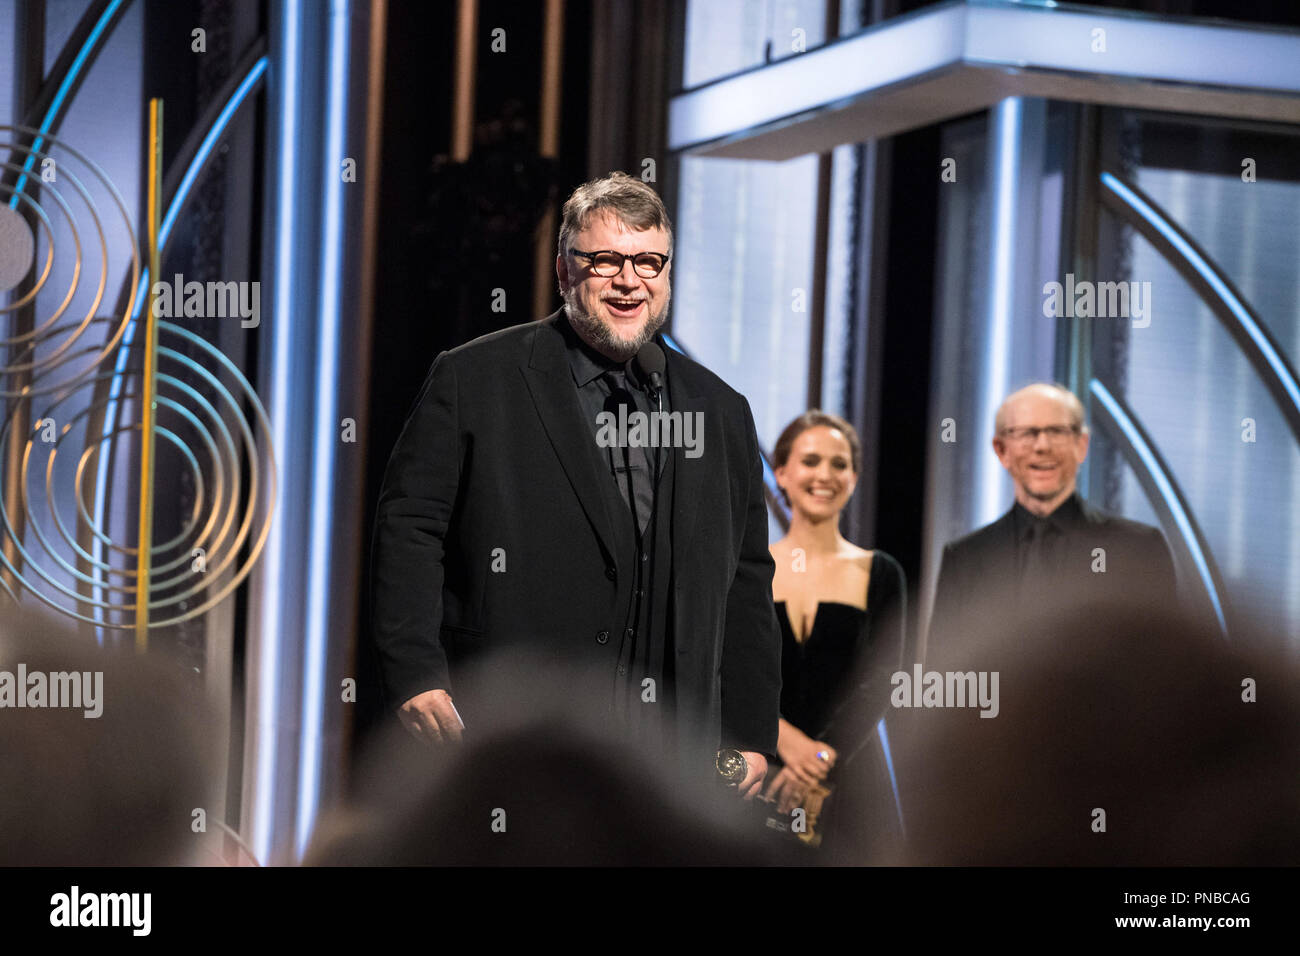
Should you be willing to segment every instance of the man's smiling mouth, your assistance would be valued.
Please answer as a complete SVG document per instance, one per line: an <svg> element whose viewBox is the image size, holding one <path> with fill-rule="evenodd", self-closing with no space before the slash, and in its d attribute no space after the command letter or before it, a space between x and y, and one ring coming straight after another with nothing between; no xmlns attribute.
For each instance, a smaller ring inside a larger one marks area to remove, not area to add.
<svg viewBox="0 0 1300 956"><path fill-rule="evenodd" d="M603 301L609 309L617 314L630 315L638 311L645 301L644 299L626 299L608 298Z"/></svg>

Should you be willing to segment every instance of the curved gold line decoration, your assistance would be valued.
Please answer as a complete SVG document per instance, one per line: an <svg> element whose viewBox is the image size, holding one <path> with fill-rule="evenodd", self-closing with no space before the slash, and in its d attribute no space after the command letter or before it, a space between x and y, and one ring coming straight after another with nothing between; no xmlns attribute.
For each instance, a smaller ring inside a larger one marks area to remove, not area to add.
<svg viewBox="0 0 1300 956"><path fill-rule="evenodd" d="M156 411L160 419L155 428L167 447L182 455L203 491L180 534L150 547L150 559L160 575L153 580L146 609L149 629L174 625L203 613L220 603L245 579L264 549L275 507L277 487L270 421L251 384L228 357L194 332L159 319ZM31 436L14 435L12 413L0 427L0 455L7 453L10 442L21 441L21 515L15 516L0 500L0 531L16 545L25 571L20 574L0 556L23 587L47 605L85 623L120 629L138 629L135 609L142 594L136 569L93 559L67 530L71 522L88 520L84 502L77 499L77 487L92 458L85 451L76 457L76 468L58 469L57 460L67 436L76 431L95 409L78 402L107 372L65 390L32 416L38 422L61 421L54 442L43 441L38 427ZM137 401L141 394L142 370L138 366L125 372L131 382L120 400ZM52 537L41 530L36 507L44 506L59 534ZM26 544L13 536L17 517L34 533ZM104 619L76 612L78 603L104 610ZM94 599L89 592L96 585L109 595L105 600ZM115 432L112 441L141 429L138 425ZM134 556L135 549L114 545L116 553ZM90 574L77 570L77 559L88 562ZM109 541L104 529L91 526L92 533ZM256 431L245 418L244 408L251 409ZM245 489L240 469L246 468L248 479ZM65 473L66 485L56 483L60 473ZM221 581L214 591L208 582ZM184 352L199 352L197 360Z"/></svg>
<svg viewBox="0 0 1300 956"><path fill-rule="evenodd" d="M76 253L70 283L56 310L29 332L0 340L0 346L22 345L16 357L10 356L0 368L0 397L21 399L56 391L94 373L100 361L116 349L127 327L141 277L141 266L131 214L118 190L99 165L67 143L28 127L0 125L0 150L9 149L11 158L0 169L20 171L25 157L32 156L37 169L58 150L55 182L41 181L40 201L0 181L0 203L18 195L20 209L29 208L36 216L47 241L47 264L36 286L21 299L0 310L0 315L31 303L46 284L57 250L52 212L65 221ZM85 342L103 301L110 268L105 224L87 181L104 190L111 198L127 239L131 258L130 293L93 360L72 361L81 354L75 348ZM86 239L69 200L75 198L85 207L93 226L93 249L97 249L99 266L92 300L69 336L67 326L58 324L83 284ZM32 383L15 387L10 383L29 371ZM43 149L33 150L23 144L39 135ZM47 195L53 202L53 209L41 204Z"/></svg>
<svg viewBox="0 0 1300 956"><path fill-rule="evenodd" d="M142 276L139 251L124 200L101 169L79 151L45 134L41 151L28 151L37 170L51 152L58 155L58 181L19 196L47 248L32 288L0 310L0 315L35 304L41 291L58 302L31 330L0 342L11 351L0 371L0 398L7 399L0 435L0 461L14 462L16 495L0 498L0 586L18 601L26 591L59 613L97 627L134 631L137 649L146 648L148 632L196 618L226 599L248 576L266 545L276 506L277 473L269 418L251 383L225 354L189 329L156 318L150 293L143 335L132 345L120 395L109 400L104 384L118 376L111 365L127 328ZM140 439L138 527L135 542L113 542L107 528L97 526L84 492L101 454L132 447ZM121 315L97 316L107 279L110 242L91 188L111 196L129 240L132 282ZM154 541L154 478L160 455L181 458L181 481L193 482L193 498L177 532L165 541ZM161 101L150 103L149 238L150 276L160 273ZM110 400L138 408L140 418L86 444L85 427ZM0 126L0 147L13 151L0 170L21 166L34 129ZM54 289L49 284L62 255L70 256L70 287ZM99 559L78 541L78 526L108 547ZM69 313L79 291L92 302L83 316ZM80 203L88 212L88 223L79 222L73 208ZM0 183L0 202L15 192Z"/></svg>

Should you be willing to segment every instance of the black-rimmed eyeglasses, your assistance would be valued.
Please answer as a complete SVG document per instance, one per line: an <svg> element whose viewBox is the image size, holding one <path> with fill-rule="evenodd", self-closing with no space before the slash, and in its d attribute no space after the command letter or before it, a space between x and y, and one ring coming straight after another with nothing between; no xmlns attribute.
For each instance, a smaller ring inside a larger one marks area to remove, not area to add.
<svg viewBox="0 0 1300 956"><path fill-rule="evenodd" d="M610 250L587 252L571 249L570 253L576 257L587 260L593 272L600 277L614 277L622 272L624 261L628 259L632 260L634 272L642 278L653 278L658 276L668 262L670 257L659 253L645 252L629 255Z"/></svg>
<svg viewBox="0 0 1300 956"><path fill-rule="evenodd" d="M1022 444L1031 444L1036 442L1039 434L1044 434L1052 444L1063 443L1071 437L1080 433L1080 426L1074 425L1053 425L1044 427L1034 427L1004 428L1001 433L1003 437Z"/></svg>

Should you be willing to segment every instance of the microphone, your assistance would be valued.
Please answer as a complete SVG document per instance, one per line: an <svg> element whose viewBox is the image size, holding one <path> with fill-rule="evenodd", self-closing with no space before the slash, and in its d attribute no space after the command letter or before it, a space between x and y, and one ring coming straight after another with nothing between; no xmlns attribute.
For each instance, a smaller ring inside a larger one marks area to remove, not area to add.
<svg viewBox="0 0 1300 956"><path fill-rule="evenodd" d="M637 375L638 380L648 383L650 392L657 397L663 386L663 374L666 369L666 357L661 347L653 341L649 341L640 348L632 360L633 367Z"/></svg>

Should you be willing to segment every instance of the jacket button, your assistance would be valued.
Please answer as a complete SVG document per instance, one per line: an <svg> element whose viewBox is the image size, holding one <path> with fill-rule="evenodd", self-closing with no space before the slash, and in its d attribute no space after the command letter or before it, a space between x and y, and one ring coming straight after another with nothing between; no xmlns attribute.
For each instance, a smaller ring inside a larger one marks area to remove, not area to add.
<svg viewBox="0 0 1300 956"><path fill-rule="evenodd" d="M630 628L625 628L624 635L624 639L629 641L633 639L635 634L634 629L629 627Z"/></svg>
<svg viewBox="0 0 1300 956"><path fill-rule="evenodd" d="M599 644L606 644L609 639L609 631L603 630L598 632L596 639Z"/></svg>
<svg viewBox="0 0 1300 956"><path fill-rule="evenodd" d="M612 566L608 566L605 570L605 574L608 580L613 581L616 579L616 569Z"/></svg>

